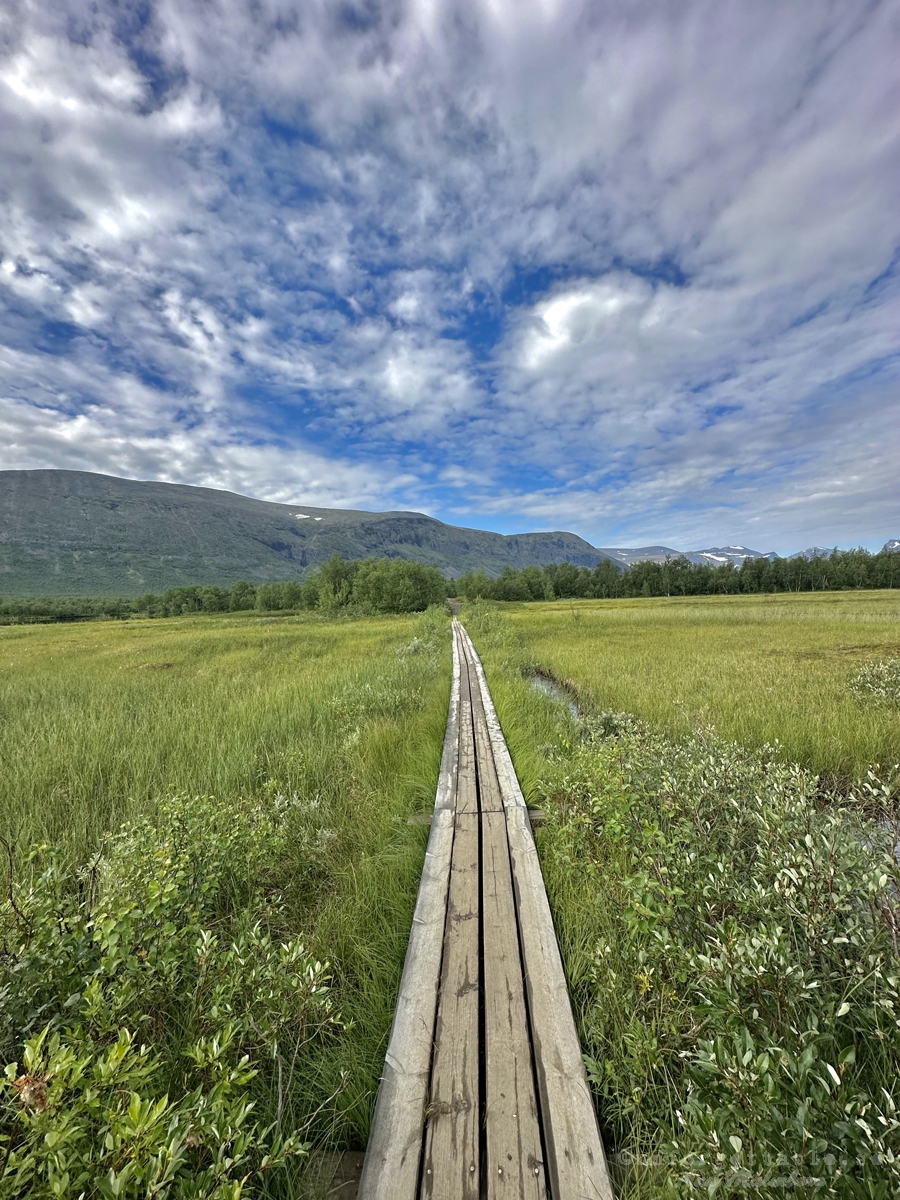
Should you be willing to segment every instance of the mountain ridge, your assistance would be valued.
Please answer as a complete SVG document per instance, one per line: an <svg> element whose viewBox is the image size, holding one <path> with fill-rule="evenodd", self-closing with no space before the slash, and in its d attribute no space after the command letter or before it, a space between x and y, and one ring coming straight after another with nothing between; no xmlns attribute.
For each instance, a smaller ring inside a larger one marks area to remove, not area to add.
<svg viewBox="0 0 900 1200"><path fill-rule="evenodd" d="M481 568L495 574L505 567L568 561L591 567L609 557L572 533L561 531L507 535L447 525L422 513L395 511L381 513L262 501L236 493L181 484L130 480L95 473L47 469L30 471L0 471L0 595L135 595L182 584L230 584L242 577L252 581L298 579L335 552L347 558L374 556L403 557L433 565L450 575Z"/></svg>
<svg viewBox="0 0 900 1200"><path fill-rule="evenodd" d="M596 547L577 535L563 531L502 534L447 524L425 514L401 510L374 512L265 501L223 490L192 485L126 479L97 473L52 469L0 471L0 596L128 596L184 584L230 584L243 577L252 581L300 579L335 552L346 558L403 557L439 567L448 576L479 569L496 576L504 568L567 562L590 568L609 560L621 569L641 561L683 557L695 565L740 565L745 559L778 558L777 554L735 545L683 552L661 545L625 548ZM789 557L818 557L831 552L814 546ZM883 552L900 551L900 539L886 542Z"/></svg>
<svg viewBox="0 0 900 1200"><path fill-rule="evenodd" d="M662 563L668 558L684 558L695 565L721 566L728 562L738 567L745 559L767 558L772 559L779 557L776 553L754 551L742 546L711 547L705 550L687 551L679 551L667 546L656 545L634 548L597 548L626 565L641 561L652 561Z"/></svg>

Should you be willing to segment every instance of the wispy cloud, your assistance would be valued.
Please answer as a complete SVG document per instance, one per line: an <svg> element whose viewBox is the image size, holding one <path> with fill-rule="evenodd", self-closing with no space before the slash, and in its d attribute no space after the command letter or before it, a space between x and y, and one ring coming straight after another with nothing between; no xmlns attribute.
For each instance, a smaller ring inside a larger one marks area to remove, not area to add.
<svg viewBox="0 0 900 1200"><path fill-rule="evenodd" d="M745 542L764 548L896 536L897 508L900 135L896 63L900 2L602 4L525 0L237 4L216 0L121 4L15 2L0 16L1 204L0 422L7 466L66 466L230 487L264 497L378 507L418 507L467 523L573 528L595 541Z"/></svg>

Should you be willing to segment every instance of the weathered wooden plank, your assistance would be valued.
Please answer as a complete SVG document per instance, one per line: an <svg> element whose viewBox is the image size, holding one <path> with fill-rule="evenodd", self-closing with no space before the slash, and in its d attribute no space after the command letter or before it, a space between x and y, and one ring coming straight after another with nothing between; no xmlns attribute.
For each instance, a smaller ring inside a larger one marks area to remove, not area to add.
<svg viewBox="0 0 900 1200"><path fill-rule="evenodd" d="M477 813L457 814L445 935L430 1098L428 1104L421 1196L443 1200L478 1200L480 1189L480 1133L481 1129L479 1039L480 940L479 935L479 834Z"/></svg>
<svg viewBox="0 0 900 1200"><path fill-rule="evenodd" d="M482 883L484 988L486 1179L488 1200L511 1197L523 1200L544 1200L547 1194L536 1089L505 820L481 696L476 693L477 682L473 672L473 712L482 821Z"/></svg>
<svg viewBox="0 0 900 1200"><path fill-rule="evenodd" d="M424 1113L429 1083L452 853L459 738L460 652L458 638L454 638L450 703L435 808L396 1009L358 1193L359 1200L416 1200L421 1163Z"/></svg>
<svg viewBox="0 0 900 1200"><path fill-rule="evenodd" d="M547 1196L535 1083L511 880L504 814L496 811L482 814L484 944L486 1184L488 1200L511 1197L541 1200Z"/></svg>
<svg viewBox="0 0 900 1200"><path fill-rule="evenodd" d="M479 809L473 703L473 692L480 705L480 693L477 679L473 679L466 659L464 644L460 642L459 653L460 669L457 767L455 809L457 813L477 814Z"/></svg>
<svg viewBox="0 0 900 1200"><path fill-rule="evenodd" d="M479 1042L480 1012L480 837L470 674L465 658L461 655L455 828L434 1047L430 1097L428 1104L421 1195L449 1200L478 1200L480 1185L480 1065Z"/></svg>
<svg viewBox="0 0 900 1200"><path fill-rule="evenodd" d="M555 1200L613 1200L612 1186L584 1066L563 967L531 829L525 812L520 808L511 808L506 815L531 1021L531 1033L543 1121L551 1194Z"/></svg>
<svg viewBox="0 0 900 1200"><path fill-rule="evenodd" d="M506 814L508 836L529 1005L530 1026L546 1150L550 1191L554 1200L613 1200L613 1191L590 1093L550 909L524 801L488 689L483 668L467 634L463 636L466 654L475 666Z"/></svg>
<svg viewBox="0 0 900 1200"><path fill-rule="evenodd" d="M504 804L508 806L512 804L525 808L525 803L487 683L483 666L475 648L463 626L459 623L461 642L468 660L474 667L475 674L479 687L479 693L485 716Z"/></svg>
<svg viewBox="0 0 900 1200"><path fill-rule="evenodd" d="M441 764L435 800L435 809L455 809L459 760L459 741L462 658L464 642L458 635L452 638L452 664L451 685L448 708L448 719L443 747Z"/></svg>

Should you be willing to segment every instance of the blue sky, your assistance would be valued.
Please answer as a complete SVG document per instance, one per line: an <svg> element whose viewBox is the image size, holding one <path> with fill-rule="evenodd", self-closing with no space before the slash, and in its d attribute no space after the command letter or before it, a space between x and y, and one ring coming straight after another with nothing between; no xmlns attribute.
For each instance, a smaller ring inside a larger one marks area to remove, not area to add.
<svg viewBox="0 0 900 1200"><path fill-rule="evenodd" d="M168 0L152 3L10 0L0 21L0 468L63 467L227 488L268 499L373 509L416 508L451 522L500 530L571 529L600 546L664 543L683 549L729 543L788 552L813 544L879 544L900 534L900 74L900 2L826 1L485 0L393 2Z"/></svg>

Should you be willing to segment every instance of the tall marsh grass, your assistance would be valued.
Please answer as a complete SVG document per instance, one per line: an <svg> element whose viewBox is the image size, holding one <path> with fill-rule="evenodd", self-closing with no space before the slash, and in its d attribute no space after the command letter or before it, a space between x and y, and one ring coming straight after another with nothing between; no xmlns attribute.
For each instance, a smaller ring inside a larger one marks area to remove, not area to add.
<svg viewBox="0 0 900 1200"><path fill-rule="evenodd" d="M866 663L900 657L900 593L891 591L740 597L717 597L563 602L510 606L505 615L523 639L526 656L535 664L572 684L585 711L612 709L631 713L672 734L684 734L699 725L713 725L721 736L748 746L779 745L782 757L821 772L852 779L876 763L886 770L900 761L900 708L866 704L850 683Z"/></svg>
<svg viewBox="0 0 900 1200"><path fill-rule="evenodd" d="M406 704L384 667L399 671L397 651L414 637L415 617L356 621L222 616L68 626L19 626L0 629L0 829L24 845L36 840L60 844L82 857L124 819L151 811L158 798L179 793L204 793L223 798L259 791L272 779L288 790L327 788L333 758L356 727L405 716Z"/></svg>
<svg viewBox="0 0 900 1200"><path fill-rule="evenodd" d="M446 613L436 609L421 616L366 619L199 617L169 622L9 628L0 631L0 828L10 851L10 874L0 911L0 1042L8 1066L0 1120L1 1193L13 1197L61 1195L181 1196L297 1195L307 1144L364 1145L394 1006L428 832L406 818L433 801L447 709L451 651Z"/></svg>
<svg viewBox="0 0 900 1200"><path fill-rule="evenodd" d="M686 1196L752 1198L839 1196L886 1200L900 1193L900 871L894 849L900 838L897 777L866 772L860 749L890 734L891 725L870 726L857 696L845 697L847 665L835 670L828 739L798 737L802 712L816 713L813 691L795 718L791 736L827 764L849 767L860 780L832 792L830 778L787 759L785 746L744 745L709 728L735 719L727 688L693 676L688 627L702 654L726 672L736 659L752 700L750 730L761 739L767 719L745 655L753 644L817 648L806 684L829 678L831 651L849 641L844 621L818 629L813 606L784 615L785 633L765 622L757 639L716 606L723 629L709 634L701 612L621 617L547 606L540 619L475 603L462 614L478 648L526 797L547 815L537 834L538 848L604 1139L622 1200L672 1200ZM611 669L628 670L632 697L652 705L653 693L639 684L636 665L654 648L667 659L669 690L705 700L692 713L658 703L659 726L619 713L596 711L577 718L564 700L532 685L535 665L574 681L581 698L593 698ZM791 689L762 660L762 694L785 700ZM867 644L888 641L876 607ZM851 713L842 748L836 711ZM680 650L664 650L665 629ZM603 628L614 643L601 646Z"/></svg>

